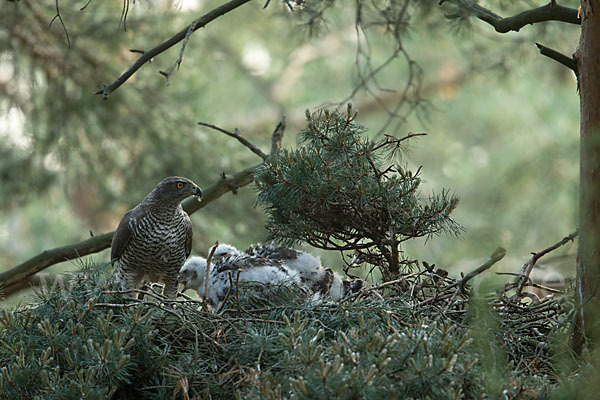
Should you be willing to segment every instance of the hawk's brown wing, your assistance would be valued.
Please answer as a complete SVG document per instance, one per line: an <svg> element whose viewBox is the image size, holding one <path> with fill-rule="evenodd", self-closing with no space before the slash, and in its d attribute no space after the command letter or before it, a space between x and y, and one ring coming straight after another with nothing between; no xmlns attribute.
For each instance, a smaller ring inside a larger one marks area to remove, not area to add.
<svg viewBox="0 0 600 400"><path fill-rule="evenodd" d="M186 259L190 256L192 247L192 238L193 234L192 225L189 215L184 211L184 221L186 229L186 233L185 248Z"/></svg>
<svg viewBox="0 0 600 400"><path fill-rule="evenodd" d="M111 245L111 261L120 258L131 239L133 235L129 227L129 223L134 213L135 208L127 212L123 217L118 226L114 234Z"/></svg>

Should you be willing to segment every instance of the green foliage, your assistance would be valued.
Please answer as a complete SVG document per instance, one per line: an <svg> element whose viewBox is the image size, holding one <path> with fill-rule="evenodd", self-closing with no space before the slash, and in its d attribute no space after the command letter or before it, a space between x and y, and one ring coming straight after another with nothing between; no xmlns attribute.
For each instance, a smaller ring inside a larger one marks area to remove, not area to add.
<svg viewBox="0 0 600 400"><path fill-rule="evenodd" d="M106 266L89 266L81 273L67 276L65 284L39 291L37 303L19 310L2 312L0 319L0 397L14 399L45 398L126 398L149 399L180 398L232 398L269 399L292 398L421 398L438 399L461 398L492 398L502 391L510 398L542 398L550 386L547 376L533 376L524 371L509 373L502 362L495 366L501 379L492 386L485 384L490 367L482 368L482 360L490 355L473 342L470 328L440 316L437 307L419 309L415 301L407 297L356 296L334 304L299 301L298 293L285 289L275 293L279 301L232 296L221 314L204 312L197 301L185 300L163 305L148 298L141 300L110 292L105 276Z"/></svg>
<svg viewBox="0 0 600 400"><path fill-rule="evenodd" d="M324 328L295 313L293 319L285 318L285 329L278 334L285 350L280 358L278 368L292 372L287 382L275 376L272 370L256 376L254 394L258 397L272 399L280 398L282 393L291 392L291 397L302 398L380 398L387 397L406 398L410 397L455 398L476 396L481 386L475 366L479 359L468 354L470 340L456 333L455 329L448 324L415 320L411 329L400 329L385 312L393 303L372 302L367 313L362 313L365 304L351 305L332 311L342 314L347 320L342 326L344 330L332 331L329 326L339 326L339 316L333 315L338 324L328 325L330 318L319 313L319 317L324 317ZM279 381L277 386L273 386L273 380Z"/></svg>
<svg viewBox="0 0 600 400"><path fill-rule="evenodd" d="M412 238L434 235L443 232L460 233L461 227L449 216L458 203L458 198L444 190L439 195L431 194L428 199L423 199L418 189L421 183L419 171L415 173L393 162L405 141L415 134L399 139L386 135L384 140L374 141L367 138L364 127L357 123L349 105L346 117L337 112L320 111L312 115L307 112L308 127L300 133L301 147L294 151L282 150L257 171L258 203L263 206L268 215L267 227L274 240L287 244L303 241L322 249L357 252L361 259L379 267L385 279L391 279L399 274L401 264L412 263L403 259L399 247L402 242Z"/></svg>
<svg viewBox="0 0 600 400"><path fill-rule="evenodd" d="M191 364L190 359L197 361L193 365L198 367L205 364L192 353L183 352L186 342L178 342L176 337L192 327L179 324L176 316L158 308L123 304L124 298L103 292L109 289L103 274L104 267L92 267L83 273L66 277L63 284L41 290L38 294L38 303L30 308L9 312L2 310L0 344L0 398L86 398L90 399L119 398L165 398L170 395L179 378L179 370L172 367ZM200 339L200 346L215 347L209 342ZM195 370L186 369L186 373L193 376ZM169 330L173 334L164 336Z"/></svg>

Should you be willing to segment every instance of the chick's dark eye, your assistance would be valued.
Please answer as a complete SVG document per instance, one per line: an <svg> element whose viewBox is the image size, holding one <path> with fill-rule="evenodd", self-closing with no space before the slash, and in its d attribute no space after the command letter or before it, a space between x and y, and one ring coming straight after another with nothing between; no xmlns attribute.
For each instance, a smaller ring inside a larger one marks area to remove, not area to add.
<svg viewBox="0 0 600 400"><path fill-rule="evenodd" d="M177 185L178 190L179 189L183 188L184 185L183 182L177 182L176 187Z"/></svg>

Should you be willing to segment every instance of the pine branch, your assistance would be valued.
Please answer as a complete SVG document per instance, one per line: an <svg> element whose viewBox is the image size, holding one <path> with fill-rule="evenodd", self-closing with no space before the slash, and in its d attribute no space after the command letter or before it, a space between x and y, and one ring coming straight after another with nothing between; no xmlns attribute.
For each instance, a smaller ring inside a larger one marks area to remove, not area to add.
<svg viewBox="0 0 600 400"><path fill-rule="evenodd" d="M526 25L549 21L560 21L573 24L581 24L581 20L578 14L578 10L571 8L558 5L555 1L552 1L543 6L522 12L510 17L502 17L487 9L475 3L469 6L468 9L474 16L494 27L495 30L500 33L506 33L512 31L518 31ZM449 18L459 17L457 15L448 15ZM441 5L445 0L440 0Z"/></svg>
<svg viewBox="0 0 600 400"><path fill-rule="evenodd" d="M49 266L99 252L110 247L114 231L113 231L73 244L44 251L36 256L0 274L0 290L4 289L8 292L11 286L15 285ZM189 198L181 203L186 213L191 214L229 192L236 194L238 189L253 182L255 171L264 164L261 163L229 175L223 173L220 179L202 189L203 196L200 202L194 197ZM272 144L281 143L281 137L285 128L283 117L272 133ZM273 150L278 150L277 146L273 145Z"/></svg>
<svg viewBox="0 0 600 400"><path fill-rule="evenodd" d="M134 64L119 76L115 81L99 90L94 94L102 95L104 100L126 81L140 68L154 57L162 53L189 36L190 32L198 30L217 18L226 14L242 5L252 0L232 0L214 9L193 22L167 40L148 51L144 51Z"/></svg>
<svg viewBox="0 0 600 400"><path fill-rule="evenodd" d="M577 63L573 57L569 57L555 50L540 44L541 43L535 43L541 54L550 58L560 63L573 71L576 75L578 74L577 67Z"/></svg>

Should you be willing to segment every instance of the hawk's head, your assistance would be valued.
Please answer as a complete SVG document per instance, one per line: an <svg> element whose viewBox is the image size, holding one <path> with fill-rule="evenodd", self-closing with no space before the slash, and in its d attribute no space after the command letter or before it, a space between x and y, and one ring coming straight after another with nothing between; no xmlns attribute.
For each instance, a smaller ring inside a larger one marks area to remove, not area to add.
<svg viewBox="0 0 600 400"><path fill-rule="evenodd" d="M202 192L198 185L186 178L174 176L163 179L153 190L147 197L153 202L164 203L179 203L188 197L194 195L200 200Z"/></svg>

